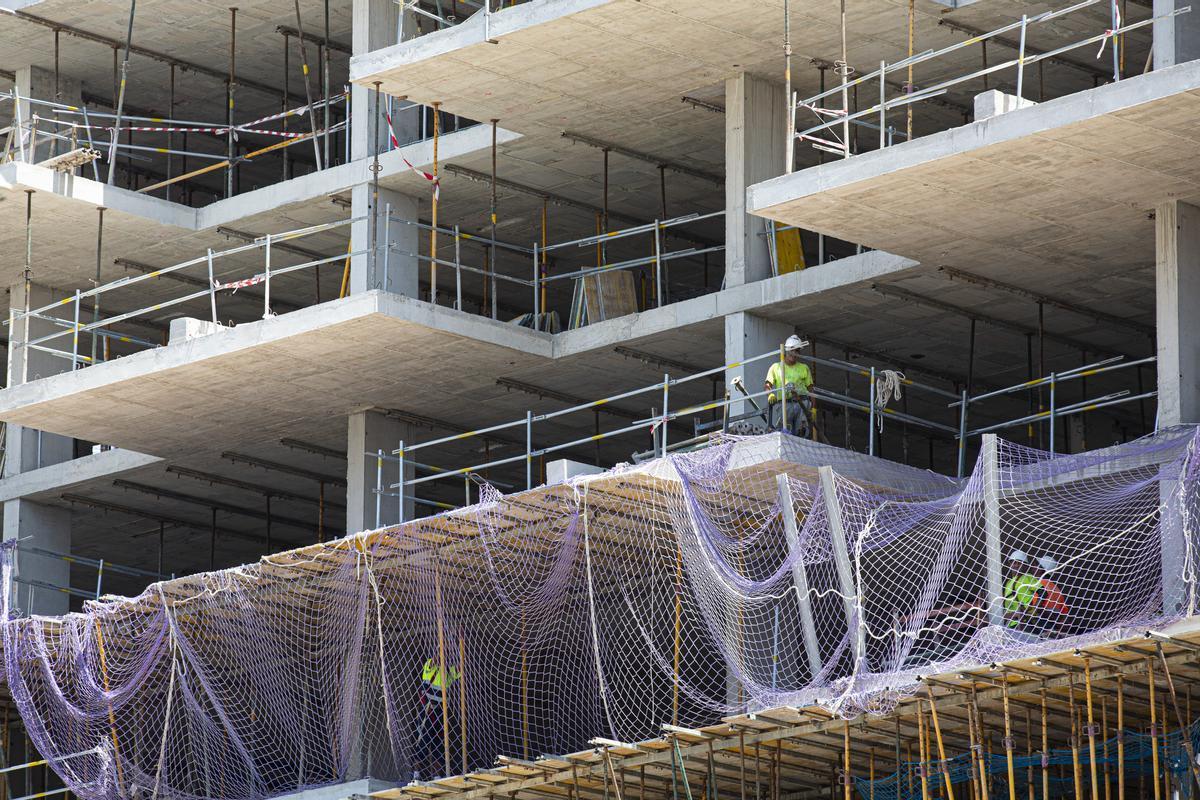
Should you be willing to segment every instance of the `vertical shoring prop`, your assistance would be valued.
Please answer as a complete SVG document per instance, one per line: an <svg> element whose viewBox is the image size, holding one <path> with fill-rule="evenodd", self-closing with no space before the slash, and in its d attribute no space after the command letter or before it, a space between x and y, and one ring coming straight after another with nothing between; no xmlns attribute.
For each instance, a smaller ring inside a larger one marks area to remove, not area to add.
<svg viewBox="0 0 1200 800"><path fill-rule="evenodd" d="M115 112L109 150L109 169L107 179L109 185L114 183L117 145L120 133L120 128L127 82L129 58L136 6L136 0L131 0L124 51L124 57L121 67L119 85L117 96L117 105Z"/></svg>
<svg viewBox="0 0 1200 800"><path fill-rule="evenodd" d="M541 280L540 291L540 310L543 314L547 313L547 291L546 280L548 273L548 264L546 250L548 242L548 199L543 198L541 213L541 247L539 271Z"/></svg>
<svg viewBox="0 0 1200 800"><path fill-rule="evenodd" d="M974 715L972 707L968 705L967 711L969 771L970 788L972 800L981 800L979 781L981 776L979 772L980 767L978 742Z"/></svg>
<svg viewBox="0 0 1200 800"><path fill-rule="evenodd" d="M107 711L110 728L110 738L112 742L114 751L113 755L117 773L117 787L119 796L125 797L123 771L119 750L119 743L115 720L115 715L111 699L106 696ZM107 665L104 641L100 617L95 616L98 661L101 671L104 689L106 695L111 692L110 680Z"/></svg>
<svg viewBox="0 0 1200 800"><path fill-rule="evenodd" d="M237 7L230 7L230 15L229 73L227 83L227 105L226 156L228 163L226 170L225 191L225 197L231 197L233 193L235 164L235 140L233 116L234 112L236 73L236 21Z"/></svg>
<svg viewBox="0 0 1200 800"><path fill-rule="evenodd" d="M869 790L867 800L875 800L875 751L873 747L869 749L868 768L868 782Z"/></svg>
<svg viewBox="0 0 1200 800"><path fill-rule="evenodd" d="M96 243L95 287L99 288L101 284L101 273L103 240L104 206L97 208L98 216ZM93 298L93 329L91 337L91 364L96 365L98 353L98 343L100 336L97 324L99 322L101 301L100 294L95 294Z"/></svg>
<svg viewBox="0 0 1200 800"><path fill-rule="evenodd" d="M1170 697L1179 728L1181 741L1187 755L1191 774L1198 787L1200 787L1200 772L1197 763L1195 749L1192 744L1191 737L1186 733L1187 729L1182 715L1172 677L1161 643L1156 642L1156 648L1167 683L1168 693Z"/></svg>
<svg viewBox="0 0 1200 800"><path fill-rule="evenodd" d="M173 176L174 157L171 151L174 150L174 135L173 131L168 131L167 137L166 177L169 182ZM170 63L169 92L169 118L175 119L175 73L176 67L175 63ZM165 193L165 199L171 202L172 184L168 184Z"/></svg>
<svg viewBox="0 0 1200 800"><path fill-rule="evenodd" d="M677 543L676 550L674 596L674 627L672 688L673 694L673 712L672 717L674 725L679 725L680 694L681 638L682 612L682 557L681 546Z"/></svg>
<svg viewBox="0 0 1200 800"><path fill-rule="evenodd" d="M1103 745L1102 755L1103 769L1104 800L1111 800L1111 777L1109 744L1108 705L1107 697L1101 697L1101 741Z"/></svg>
<svg viewBox="0 0 1200 800"><path fill-rule="evenodd" d="M983 800L989 800L991 787L986 754L984 748L985 737L982 723L982 719L979 709L975 687L972 684L971 691L970 712L974 718L978 739L976 750L979 767L979 773L980 789Z"/></svg>
<svg viewBox="0 0 1200 800"><path fill-rule="evenodd" d="M1008 783L1008 792L1009 800L1016 800L1016 793L1014 763L1014 744L1012 730L1009 694L1009 683L1006 673L1001 676L1002 701L1005 737L1003 742L1006 754L1006 759Z"/></svg>
<svg viewBox="0 0 1200 800"><path fill-rule="evenodd" d="M310 122L311 136L316 162L316 169L319 171L323 169L323 164L317 125L316 113L313 102L305 37L302 22L299 0L294 0L294 8L296 20L297 33L296 37L299 45L306 100Z"/></svg>
<svg viewBox="0 0 1200 800"><path fill-rule="evenodd" d="M1092 800L1099 800L1099 785L1096 740L1096 728L1094 716L1094 706L1090 665L1090 659L1085 656L1084 661L1085 689L1087 717L1087 732L1089 743L1089 751L1091 790Z"/></svg>
<svg viewBox="0 0 1200 800"><path fill-rule="evenodd" d="M28 377L29 348L28 343L31 338L31 325L30 320L32 281L32 197L34 190L26 189L25 242L25 260L23 277L24 293L24 315L23 319L24 351L21 368L21 383L27 382Z"/></svg>
<svg viewBox="0 0 1200 800"><path fill-rule="evenodd" d="M437 305L437 266L438 224L439 186L439 149L440 127L439 121L440 115L440 102L434 101L432 105L433 129L433 154L432 169L434 188L432 200L430 239L430 304ZM494 236L493 238L493 265L494 261Z"/></svg>
<svg viewBox="0 0 1200 800"><path fill-rule="evenodd" d="M924 711L922 707L918 701L917 715L918 719L918 747L920 764L919 772L922 800L930 800L928 781L928 758Z"/></svg>
<svg viewBox="0 0 1200 800"><path fill-rule="evenodd" d="M1079 717L1075 700L1075 674L1072 670L1068 677L1069 707L1071 722L1070 732L1071 740L1070 744L1072 757L1072 768L1075 800L1082 800L1082 769L1080 761L1080 730Z"/></svg>
<svg viewBox="0 0 1200 800"><path fill-rule="evenodd" d="M792 50L790 32L790 7L789 0L784 0L783 4L784 20L784 32L783 47L785 63L785 174L790 174L794 168L794 143L795 139L794 130L795 101L792 95Z"/></svg>
<svg viewBox="0 0 1200 800"><path fill-rule="evenodd" d="M446 688L447 677L444 606L441 583L440 566L440 560L435 554L434 567L435 603L436 622L438 641L439 676L442 682L443 693ZM443 730L442 731L445 775L451 775L451 768L448 717L448 698L443 696L442 709Z"/></svg>
<svg viewBox="0 0 1200 800"><path fill-rule="evenodd" d="M1117 674L1117 717L1116 721L1117 729L1116 735L1117 743L1117 800L1125 800L1125 763L1124 740L1124 700L1123 675Z"/></svg>
<svg viewBox="0 0 1200 800"><path fill-rule="evenodd" d="M842 104L841 108L843 119L842 131L843 139L843 158L850 158L850 128L849 117L850 111L848 90L847 86L850 69L848 62L846 24L846 0L840 0L841 61L839 71L841 75L841 98Z"/></svg>
<svg viewBox="0 0 1200 800"><path fill-rule="evenodd" d="M1146 657L1146 664L1149 695L1148 699L1150 710L1150 739L1152 758L1152 782L1154 790L1154 800L1161 800L1161 785L1158 779L1159 769L1158 735L1156 703L1156 696L1153 663L1152 658Z"/></svg>
<svg viewBox="0 0 1200 800"><path fill-rule="evenodd" d="M850 729L850 720L846 719L844 723L843 752L843 767L842 772L843 796L844 800L852 800L852 794L851 777L852 773L851 760Z"/></svg>
<svg viewBox="0 0 1200 800"><path fill-rule="evenodd" d="M1042 800L1049 800L1049 773L1048 720L1047 697L1044 687L1041 691L1040 704L1041 718L1040 722L1041 732L1041 748L1042 784Z"/></svg>
<svg viewBox="0 0 1200 800"><path fill-rule="evenodd" d="M1027 790L1028 800L1035 800L1034 781L1032 735L1032 717L1030 708L1026 707L1025 712L1026 740L1026 748L1027 766L1026 770Z"/></svg>
<svg viewBox="0 0 1200 800"><path fill-rule="evenodd" d="M483 295L490 303L492 320L497 318L498 301L496 296L497 284L495 277L497 265L496 233L498 209L497 204L497 143L498 119L491 119L491 159L490 192L490 247L488 261L488 273L484 278L485 283Z"/></svg>
<svg viewBox="0 0 1200 800"><path fill-rule="evenodd" d="M942 733L932 692L932 688L927 683L928 700L930 708L930 716L936 739L940 764L940 770L943 776L947 800L955 800L949 765L946 755Z"/></svg>
<svg viewBox="0 0 1200 800"><path fill-rule="evenodd" d="M324 101L323 114L323 164L330 164L331 109L330 86L330 34L331 24L329 0L324 0L323 9L324 13L323 68L322 76L323 80L322 92Z"/></svg>
<svg viewBox="0 0 1200 800"><path fill-rule="evenodd" d="M380 82L376 81L374 85L372 124L372 161L370 168L372 175L369 226L369 249L368 260L371 266L372 281L379 281L379 216L378 212L379 198L379 179L381 168L379 163L380 121ZM436 226L436 210L434 210L434 226ZM386 292L387 288L385 276L383 285ZM389 220L384 220L385 225L391 224ZM388 256L385 255L385 264Z"/></svg>
<svg viewBox="0 0 1200 800"><path fill-rule="evenodd" d="M457 668L458 673L460 720L460 742L462 774L468 774L468 751L467 747L468 739L465 676L466 678L465 659L465 632L460 624L459 629L459 656ZM403 487L401 487L401 502L403 502Z"/></svg>
<svg viewBox="0 0 1200 800"><path fill-rule="evenodd" d="M908 4L907 29L907 54L909 61L904 89L906 94L911 94L913 90L913 66L911 62L914 55L915 35L915 0L909 0ZM906 141L911 140L913 135L913 103L907 104Z"/></svg>
<svg viewBox="0 0 1200 800"><path fill-rule="evenodd" d="M739 751L740 773L740 800L747 800L746 791L746 762L745 739L745 733L743 729L739 729ZM639 800L645 800L645 786L644 781L645 775L643 766L640 774L641 778L639 792Z"/></svg>

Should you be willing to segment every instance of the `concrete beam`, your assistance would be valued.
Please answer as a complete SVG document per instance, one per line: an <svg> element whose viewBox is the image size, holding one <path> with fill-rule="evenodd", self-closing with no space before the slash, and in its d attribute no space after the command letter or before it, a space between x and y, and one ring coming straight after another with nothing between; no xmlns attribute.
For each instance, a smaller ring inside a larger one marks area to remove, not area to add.
<svg viewBox="0 0 1200 800"><path fill-rule="evenodd" d="M47 499L95 480L109 478L159 463L162 459L132 451L113 448L51 466L35 469L7 477L0 481L0 503L24 497L36 500Z"/></svg>

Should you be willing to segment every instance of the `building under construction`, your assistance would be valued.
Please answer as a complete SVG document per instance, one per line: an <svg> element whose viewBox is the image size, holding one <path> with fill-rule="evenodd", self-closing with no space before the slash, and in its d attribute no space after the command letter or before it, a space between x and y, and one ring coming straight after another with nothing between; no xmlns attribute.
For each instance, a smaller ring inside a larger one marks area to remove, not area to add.
<svg viewBox="0 0 1200 800"><path fill-rule="evenodd" d="M1200 329L1183 315L1200 294L1200 13L1182 0L773 0L301 0L221 6L150 0L0 0L0 266L9 290L3 420L3 692L0 696L0 797L460 800L1184 800L1200 787L1200 465ZM767 384L799 360L814 383L806 393Z"/></svg>

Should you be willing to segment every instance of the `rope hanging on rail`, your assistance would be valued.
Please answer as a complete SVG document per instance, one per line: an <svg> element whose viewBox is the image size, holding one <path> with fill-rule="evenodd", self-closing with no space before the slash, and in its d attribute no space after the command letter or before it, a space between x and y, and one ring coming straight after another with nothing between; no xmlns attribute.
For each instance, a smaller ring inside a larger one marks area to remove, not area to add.
<svg viewBox="0 0 1200 800"><path fill-rule="evenodd" d="M905 377L904 373L895 370L885 369L877 372L874 390L875 394L875 407L881 411L887 408L888 399L901 400L901 387ZM876 415L878 430L883 431L883 414Z"/></svg>

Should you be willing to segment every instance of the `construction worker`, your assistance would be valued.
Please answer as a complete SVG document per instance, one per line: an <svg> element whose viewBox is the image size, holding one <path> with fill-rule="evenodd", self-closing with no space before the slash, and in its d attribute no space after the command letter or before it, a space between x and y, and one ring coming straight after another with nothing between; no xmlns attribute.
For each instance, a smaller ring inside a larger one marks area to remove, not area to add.
<svg viewBox="0 0 1200 800"><path fill-rule="evenodd" d="M784 345L783 360L771 363L764 385L764 390L770 391L768 398L770 423L770 430L784 430L783 412L786 405L786 430L796 436L804 437L808 435L812 410L810 392L813 382L809 367L799 360L800 351L809 344L797 335L790 335ZM786 394L786 404L782 400Z"/></svg>
<svg viewBox="0 0 1200 800"><path fill-rule="evenodd" d="M1038 559L1038 571L1039 585L1031 602L1031 610L1035 618L1033 627L1038 634L1045 636L1057 636L1066 635L1066 624L1069 606L1064 595L1057 585L1050 577L1058 568L1058 562L1050 556L1044 555Z"/></svg>
<svg viewBox="0 0 1200 800"><path fill-rule="evenodd" d="M1009 627L1023 629L1031 616L1031 605L1041 585L1040 578L1033 574L1028 555L1023 550L1015 549L1009 554L1008 567L1009 576L1004 585L1003 603L1005 624Z"/></svg>
<svg viewBox="0 0 1200 800"><path fill-rule="evenodd" d="M437 660L430 658L425 661L421 670L421 680L418 695L418 710L414 733L413 780L420 780L422 773L436 777L441 775L445 763L444 742L444 724L448 710L443 709L448 691L461 677L460 671L453 665L447 667L444 675Z"/></svg>

